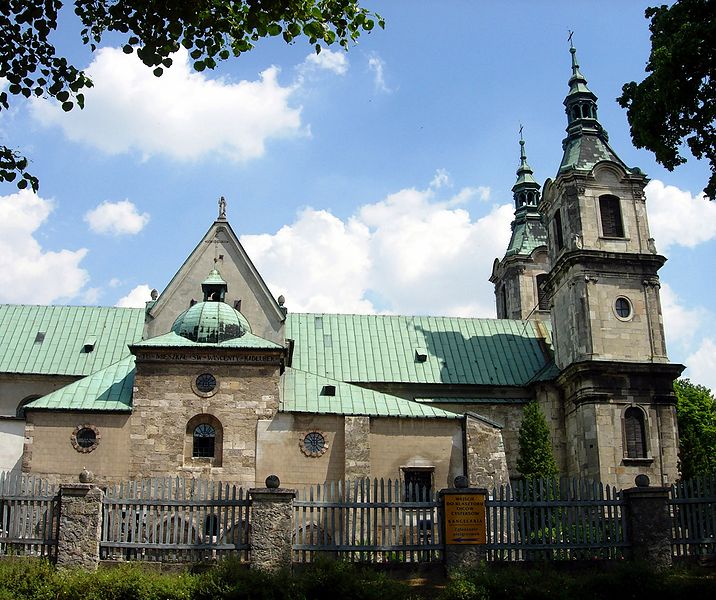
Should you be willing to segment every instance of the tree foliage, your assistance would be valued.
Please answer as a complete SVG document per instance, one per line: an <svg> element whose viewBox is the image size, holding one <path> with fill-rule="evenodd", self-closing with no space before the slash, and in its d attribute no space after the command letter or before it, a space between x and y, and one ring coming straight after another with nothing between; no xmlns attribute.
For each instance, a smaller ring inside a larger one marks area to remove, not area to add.
<svg viewBox="0 0 716 600"><path fill-rule="evenodd" d="M674 382L674 388L677 398L677 415L679 434L679 466L682 478L687 479L700 475L716 474L716 399L708 388L691 383L687 378Z"/></svg>
<svg viewBox="0 0 716 600"><path fill-rule="evenodd" d="M172 63L172 54L182 46L188 50L195 70L213 69L219 62L249 51L262 38L280 36L289 44L300 38L305 39L320 53L322 45L338 44L345 49L363 33L385 25L381 17L359 6L359 0L171 0L73 0L74 11L82 23L81 39L94 52L107 32L118 34L123 41L124 53L135 53L159 77ZM9 109L11 96L41 96L57 99L65 112L84 105L83 90L93 85L81 70L71 65L65 57L59 56L50 38L57 27L59 14L65 3L61 0L2 0L0 11L0 78L7 79L7 91L0 89L0 110ZM28 161L12 148L0 144L0 181L16 181L19 188L38 188L38 180L27 171Z"/></svg>
<svg viewBox="0 0 716 600"><path fill-rule="evenodd" d="M548 426L544 415L537 402L533 401L524 407L523 418L519 431L519 456L517 462L517 468L523 476L530 479L535 478L548 478L557 475L558 471L555 460Z"/></svg>
<svg viewBox="0 0 716 600"><path fill-rule="evenodd" d="M687 161L680 152L685 141L694 157L707 159L710 163L711 175L704 191L709 198L716 198L716 42L716 3L712 0L678 0L671 6L650 7L645 12L646 17L651 19L651 53L645 70L650 74L640 83L632 82L625 84L618 102L626 109L633 142L637 148L646 148L654 153L657 161L670 170Z"/></svg>

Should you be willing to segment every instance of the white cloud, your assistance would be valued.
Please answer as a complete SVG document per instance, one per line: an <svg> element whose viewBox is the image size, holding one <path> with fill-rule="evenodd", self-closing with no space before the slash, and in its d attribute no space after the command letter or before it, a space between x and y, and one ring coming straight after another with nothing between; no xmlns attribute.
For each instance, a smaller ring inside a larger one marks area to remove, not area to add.
<svg viewBox="0 0 716 600"><path fill-rule="evenodd" d="M87 253L87 249L51 251L43 250L34 235L37 230L47 219L53 209L52 202L41 198L30 191L23 190L14 194L0 197L0 301L11 303L45 304L78 296L89 279L87 272L80 267L80 263Z"/></svg>
<svg viewBox="0 0 716 600"><path fill-rule="evenodd" d="M123 282L119 279L117 278L113 278L108 282L108 286L111 288L115 288L121 285L122 283Z"/></svg>
<svg viewBox="0 0 716 600"><path fill-rule="evenodd" d="M137 151L144 157L163 155L179 160L194 160L213 153L234 161L244 161L262 156L268 139L303 135L299 108L288 106L296 86L281 86L277 79L279 68L271 67L260 73L259 80L234 83L220 78L212 79L191 69L186 50L182 49L172 56L174 63L159 79L133 54L127 55L117 48L103 48L98 51L86 71L95 86L86 91L86 108L65 113L58 104L41 98L32 100L31 111L34 117L46 126L59 125L69 139L87 144L109 154Z"/></svg>
<svg viewBox="0 0 716 600"><path fill-rule="evenodd" d="M135 205L128 200L115 202L105 201L85 214L84 218L93 232L100 234L108 234L116 236L123 235L133 235L139 233L150 220L150 215L146 213L139 213Z"/></svg>
<svg viewBox="0 0 716 600"><path fill-rule="evenodd" d="M303 311L424 313L470 316L494 316L494 292L484 275L484 280L477 274L488 274L495 256L507 246L513 209L511 205L494 206L488 214L474 221L464 208L455 208L455 198L463 200L475 192L462 190L450 199L436 199L434 189L420 190L411 188L402 190L378 202L361 206L352 217L344 221L325 211L308 208L301 212L294 223L283 227L274 235L242 236L242 242L275 293L285 294L289 311Z"/></svg>
<svg viewBox="0 0 716 600"><path fill-rule="evenodd" d="M443 168L437 169L435 174L430 184L430 188L439 189L445 186L450 186L451 183L449 174L447 170Z"/></svg>
<svg viewBox="0 0 716 600"><path fill-rule="evenodd" d="M301 71L312 68L322 70L327 70L338 75L343 75L347 72L349 64L344 51L333 51L329 49L323 49L319 54L312 53L307 56L302 66Z"/></svg>
<svg viewBox="0 0 716 600"><path fill-rule="evenodd" d="M689 378L694 383L706 386L716 393L716 341L711 338L704 338L698 349L686 359L688 370L684 375Z"/></svg>
<svg viewBox="0 0 716 600"><path fill-rule="evenodd" d="M684 306L680 298L667 283L661 283L660 294L665 334L667 339L667 349L674 344L684 347L693 342L695 336L701 330L704 323L710 320L708 311L702 307L688 308Z"/></svg>
<svg viewBox="0 0 716 600"><path fill-rule="evenodd" d="M134 288L125 296L119 299L115 305L118 307L125 307L144 308L147 301L151 300L151 289L149 285L145 284L140 284Z"/></svg>
<svg viewBox="0 0 716 600"><path fill-rule="evenodd" d="M374 81L374 86L377 92L389 93L392 91L386 84L384 73L385 63L377 54L373 54L368 61L369 70L373 71Z"/></svg>
<svg viewBox="0 0 716 600"><path fill-rule="evenodd" d="M709 201L702 193L695 196L674 186L669 186L658 180L652 180L645 189L649 214L649 220L650 230L659 251L664 252L673 245L692 247L716 237L716 202Z"/></svg>

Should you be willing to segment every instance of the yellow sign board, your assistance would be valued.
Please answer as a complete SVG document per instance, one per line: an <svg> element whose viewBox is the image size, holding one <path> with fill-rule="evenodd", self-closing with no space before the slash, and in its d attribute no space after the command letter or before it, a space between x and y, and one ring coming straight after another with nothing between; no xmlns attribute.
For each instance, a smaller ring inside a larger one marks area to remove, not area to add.
<svg viewBox="0 0 716 600"><path fill-rule="evenodd" d="M486 544L486 527L485 494L444 494L445 533L445 544Z"/></svg>

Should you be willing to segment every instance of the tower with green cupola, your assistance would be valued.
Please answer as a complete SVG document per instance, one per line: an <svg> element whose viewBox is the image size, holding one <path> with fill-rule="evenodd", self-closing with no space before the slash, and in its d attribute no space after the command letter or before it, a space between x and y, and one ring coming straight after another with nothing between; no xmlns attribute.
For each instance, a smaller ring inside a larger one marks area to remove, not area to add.
<svg viewBox="0 0 716 600"><path fill-rule="evenodd" d="M520 134L520 162L517 172L517 179L512 189L515 208L514 218L511 225L512 232L508 247L502 259L495 259L490 280L495 287L497 318L513 319L549 318L549 308L543 285L548 269L547 236L538 207L540 200L540 186L535 179L531 168L527 161L524 138Z"/></svg>
<svg viewBox="0 0 716 600"><path fill-rule="evenodd" d="M608 135L598 119L596 96L589 88L578 64L575 47L571 47L572 73L564 103L567 116L567 135L563 142L563 155L555 180L547 180L539 207L547 230L550 269L544 289L550 300L555 362L561 372L558 381L564 392L568 437L576 440L570 457L573 474L609 480L616 478L627 486L638 472L648 473L657 484L676 478L676 447L672 383L684 367L669 363L666 352L657 272L667 259L658 254L649 232L644 189L649 179L637 168L628 168L609 144Z"/></svg>

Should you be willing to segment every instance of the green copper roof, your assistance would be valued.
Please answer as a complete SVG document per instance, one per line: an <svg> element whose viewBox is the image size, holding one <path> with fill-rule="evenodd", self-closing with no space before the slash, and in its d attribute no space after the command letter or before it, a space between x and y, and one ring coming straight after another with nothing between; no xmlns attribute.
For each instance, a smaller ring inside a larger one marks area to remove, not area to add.
<svg viewBox="0 0 716 600"><path fill-rule="evenodd" d="M206 348L234 348L257 349L279 349L284 348L280 345L250 333L245 333L243 336L213 343L209 342L196 342L181 336L173 332L168 333L135 343L132 347L153 348L174 348L183 347Z"/></svg>
<svg viewBox="0 0 716 600"><path fill-rule="evenodd" d="M513 192L526 187L539 189L539 185L533 176L533 172L530 166L527 162L525 147L525 142L522 138L520 141L520 164L517 171L517 179L515 184L512 189Z"/></svg>
<svg viewBox="0 0 716 600"><path fill-rule="evenodd" d="M190 340L202 343L217 343L242 336L247 332L251 332L251 328L245 317L237 310L223 302L210 301L196 303L177 317L172 327L173 332Z"/></svg>
<svg viewBox="0 0 716 600"><path fill-rule="evenodd" d="M570 49L572 65L572 75L569 81L570 90L569 91L568 96L576 94L592 94L587 85L587 81L584 75L581 73L576 55L576 48L572 47Z"/></svg>
<svg viewBox="0 0 716 600"><path fill-rule="evenodd" d="M203 281L201 285L217 285L215 284L224 285L228 285L226 281L222 277L217 269L212 269L205 280Z"/></svg>
<svg viewBox="0 0 716 600"><path fill-rule="evenodd" d="M584 134L580 136L565 140L565 147L562 161L559 168L559 172L573 169L590 172L599 161L610 161L618 164L628 171L629 169L611 148L607 141L599 135L591 134Z"/></svg>
<svg viewBox="0 0 716 600"><path fill-rule="evenodd" d="M320 414L359 415L381 417L446 418L454 419L461 418L459 414L360 387L292 368L287 368L282 376L281 389L280 412L298 412ZM332 386L336 395L326 395L325 386Z"/></svg>
<svg viewBox="0 0 716 600"><path fill-rule="evenodd" d="M535 322L503 319L469 319L465 318L373 315L355 315L288 313L285 338L295 340L292 367L337 380L352 382L384 382L429 383L519 386L527 384L551 359ZM427 351L421 357L416 354L418 347Z"/></svg>
<svg viewBox="0 0 716 600"><path fill-rule="evenodd" d="M144 322L144 309L107 307L64 306L0 305L0 372L84 376L110 365L129 354L127 345L141 339Z"/></svg>
<svg viewBox="0 0 716 600"><path fill-rule="evenodd" d="M535 249L547 245L547 233L539 215L534 218L522 219L513 222L513 228L511 238L505 256L518 255L530 255Z"/></svg>
<svg viewBox="0 0 716 600"><path fill-rule="evenodd" d="M133 356L126 356L121 360L94 373L29 403L26 409L57 410L65 410L129 412L132 406L132 396L135 373L135 360Z"/></svg>

